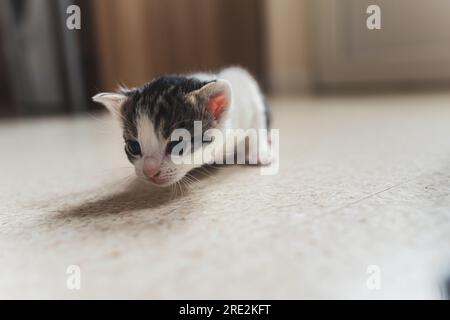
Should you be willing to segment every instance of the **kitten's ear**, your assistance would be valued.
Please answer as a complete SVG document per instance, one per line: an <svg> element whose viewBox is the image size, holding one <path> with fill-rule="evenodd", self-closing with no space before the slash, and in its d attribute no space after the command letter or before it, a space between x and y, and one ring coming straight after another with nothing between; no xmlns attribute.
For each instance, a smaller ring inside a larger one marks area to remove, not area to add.
<svg viewBox="0 0 450 320"><path fill-rule="evenodd" d="M216 120L220 118L224 112L229 106L231 102L232 93L231 86L228 81L224 80L217 80L209 83L193 93L196 97L200 103L204 103L206 107L213 115Z"/></svg>
<svg viewBox="0 0 450 320"><path fill-rule="evenodd" d="M116 115L120 114L120 110L124 102L126 101L127 97L126 95L119 93L100 93L92 97L92 100L99 103L103 104L109 111L115 115Z"/></svg>

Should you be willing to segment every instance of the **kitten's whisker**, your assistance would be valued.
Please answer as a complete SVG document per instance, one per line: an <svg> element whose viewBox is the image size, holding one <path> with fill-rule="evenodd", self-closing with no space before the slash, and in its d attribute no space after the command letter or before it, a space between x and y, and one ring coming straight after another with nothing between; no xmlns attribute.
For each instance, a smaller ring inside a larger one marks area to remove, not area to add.
<svg viewBox="0 0 450 320"><path fill-rule="evenodd" d="M181 187L179 182L177 182L177 189L178 189L180 193L178 197L182 197L182 192Z"/></svg>
<svg viewBox="0 0 450 320"><path fill-rule="evenodd" d="M215 174L211 172L205 168L202 167L200 171L198 172L209 178L216 179L218 178L214 175Z"/></svg>
<svg viewBox="0 0 450 320"><path fill-rule="evenodd" d="M180 189L181 187L184 192L184 184L183 179L179 181L180 185ZM183 191L183 195L184 197L184 193Z"/></svg>
<svg viewBox="0 0 450 320"><path fill-rule="evenodd" d="M176 183L174 184L175 198L175 199L178 198L178 187Z"/></svg>
<svg viewBox="0 0 450 320"><path fill-rule="evenodd" d="M185 190L186 194L188 194L190 190L189 183L186 181L183 182L183 183Z"/></svg>
<svg viewBox="0 0 450 320"><path fill-rule="evenodd" d="M186 184L189 185L193 183L193 180L189 178L191 177L186 176L182 179L185 180Z"/></svg>
<svg viewBox="0 0 450 320"><path fill-rule="evenodd" d="M178 192L176 184L173 184L174 195L174 199L176 199L178 196Z"/></svg>
<svg viewBox="0 0 450 320"><path fill-rule="evenodd" d="M177 183L175 183L173 184L174 192L174 199L177 199L179 197L178 192L178 188Z"/></svg>
<svg viewBox="0 0 450 320"><path fill-rule="evenodd" d="M186 185L184 181L182 180L181 179L180 183L183 188L183 196L187 195L186 194L187 189L186 191Z"/></svg>
<svg viewBox="0 0 450 320"><path fill-rule="evenodd" d="M195 181L200 182L200 180L194 176L188 173L186 176L188 178L192 181L194 181L191 179L197 180Z"/></svg>
<svg viewBox="0 0 450 320"><path fill-rule="evenodd" d="M188 182L189 180L188 181L184 181L183 183L185 187L185 188L187 191L188 193L190 191L190 187Z"/></svg>
<svg viewBox="0 0 450 320"><path fill-rule="evenodd" d="M183 197L184 197L183 186L181 182L181 180L178 182L179 184L181 195Z"/></svg>
<svg viewBox="0 0 450 320"><path fill-rule="evenodd" d="M210 172L203 169L201 170L199 170L198 173L204 175L202 176L206 176L208 178L213 177L213 176Z"/></svg>
<svg viewBox="0 0 450 320"><path fill-rule="evenodd" d="M174 200L174 190L173 186L175 185L171 184L170 186L171 194L170 200L172 200L170 201Z"/></svg>

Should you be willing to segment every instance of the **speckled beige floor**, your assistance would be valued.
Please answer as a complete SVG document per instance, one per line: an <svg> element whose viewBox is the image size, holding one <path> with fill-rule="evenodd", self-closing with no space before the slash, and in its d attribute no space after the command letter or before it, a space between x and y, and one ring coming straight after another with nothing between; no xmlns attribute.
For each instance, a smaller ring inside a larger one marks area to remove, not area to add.
<svg viewBox="0 0 450 320"><path fill-rule="evenodd" d="M440 298L439 286L450 270L450 95L429 94L414 96L274 99L275 127L281 129L280 174L272 176L260 176L258 168L238 166L199 172L200 181L181 193L168 190L151 190L131 181L132 173L123 153L119 130L109 118L103 115L0 122L1 167L0 176L0 298L400 298ZM81 290L68 290L66 269L70 264L81 267ZM370 290L367 285L369 265L378 266L382 284L380 290Z"/></svg>

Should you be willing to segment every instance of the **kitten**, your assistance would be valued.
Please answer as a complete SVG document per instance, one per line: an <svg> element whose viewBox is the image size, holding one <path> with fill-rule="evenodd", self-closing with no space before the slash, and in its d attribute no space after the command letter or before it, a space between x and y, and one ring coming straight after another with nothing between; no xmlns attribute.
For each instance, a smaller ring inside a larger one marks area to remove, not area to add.
<svg viewBox="0 0 450 320"><path fill-rule="evenodd" d="M134 165L137 176L157 186L168 186L180 180L191 170L202 165L204 163L186 164L176 164L171 156L176 148L179 152L180 141L172 141L171 134L177 129L186 129L194 139L200 138L200 144L208 142L201 137L195 137L194 121L201 121L202 135L214 128L225 134L227 129L269 129L270 114L257 83L248 72L240 68L235 67L225 69L217 74L200 73L184 76L164 76L150 82L139 88L122 90L117 93L101 93L94 96L93 100L102 104L121 121L125 143L125 152L130 162ZM249 163L270 164L269 142L266 138L257 140L257 148L248 151L247 159ZM204 161L210 163L224 163L216 155ZM194 142L190 154L198 151ZM245 143L246 137L237 143ZM192 155L182 153L180 157ZM218 140L216 143L225 143Z"/></svg>

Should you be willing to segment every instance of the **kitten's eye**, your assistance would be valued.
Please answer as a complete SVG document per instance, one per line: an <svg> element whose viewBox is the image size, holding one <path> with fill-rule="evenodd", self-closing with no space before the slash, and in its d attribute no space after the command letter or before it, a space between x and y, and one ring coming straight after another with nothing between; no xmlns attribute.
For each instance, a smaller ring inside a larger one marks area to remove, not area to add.
<svg viewBox="0 0 450 320"><path fill-rule="evenodd" d="M166 153L168 154L172 154L172 152L175 146L176 146L181 142L179 141L169 141L167 144L166 149Z"/></svg>
<svg viewBox="0 0 450 320"><path fill-rule="evenodd" d="M131 154L136 156L141 154L141 150L140 145L137 141L131 140L130 140L126 142L126 147L127 149L130 153Z"/></svg>
<svg viewBox="0 0 450 320"><path fill-rule="evenodd" d="M169 141L167 144L166 149L166 153L172 155L176 146L178 146L178 149L175 150L175 154L173 155L181 156L191 151L192 145L193 144L189 145L189 142L184 140L179 140L181 141Z"/></svg>

